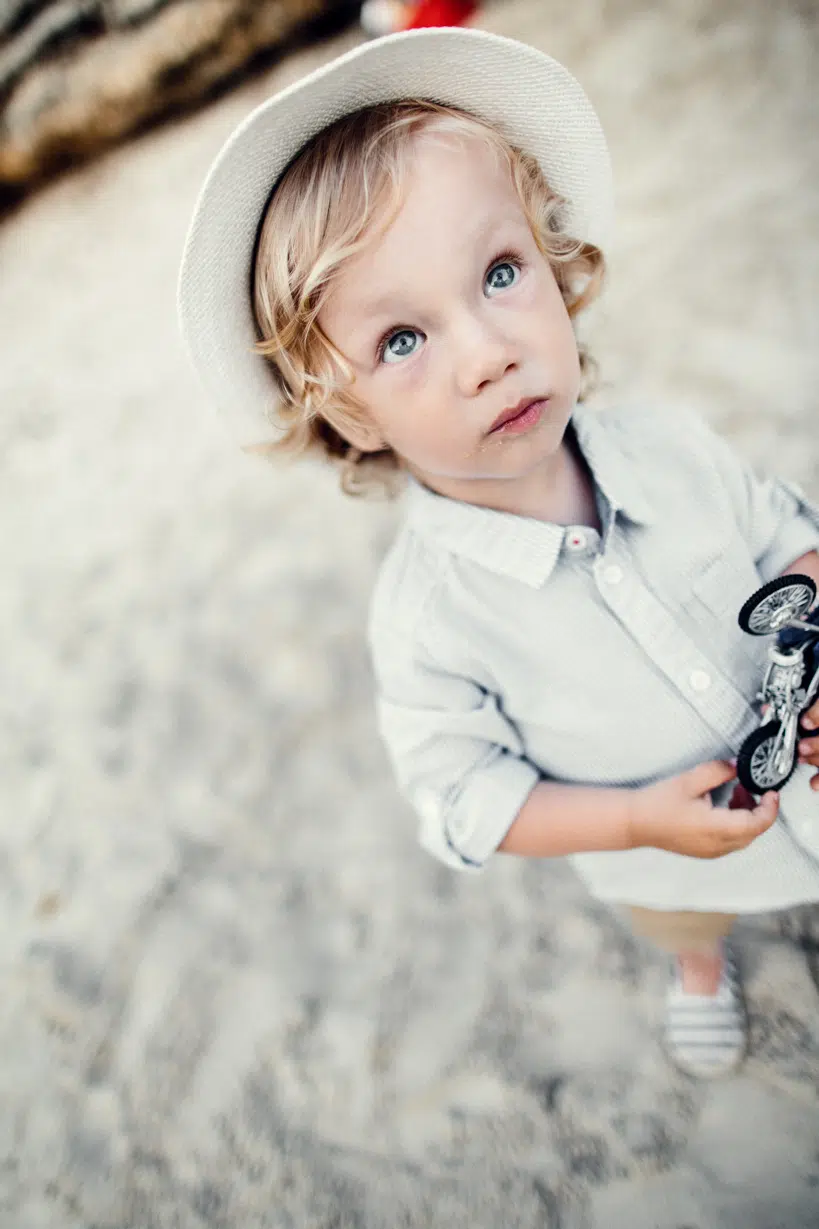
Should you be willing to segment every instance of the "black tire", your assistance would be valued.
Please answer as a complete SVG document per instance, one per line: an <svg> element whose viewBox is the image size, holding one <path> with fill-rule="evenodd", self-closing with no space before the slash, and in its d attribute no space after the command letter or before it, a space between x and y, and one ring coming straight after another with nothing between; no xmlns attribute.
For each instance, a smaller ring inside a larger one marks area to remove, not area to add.
<svg viewBox="0 0 819 1229"><path fill-rule="evenodd" d="M781 601L788 600L784 591L790 589L794 590L792 602L793 610L792 617L797 618L809 610L816 596L817 588L812 578L802 574L792 574L774 578L755 591L746 601L740 609L738 616L738 622L743 631L752 635L770 635L777 631L777 627L763 626L751 627L752 617L769 597L773 594L781 592Z"/></svg>
<svg viewBox="0 0 819 1229"><path fill-rule="evenodd" d="M778 780L766 782L755 777L752 765L754 754L768 741L773 741L780 731L781 725L780 721L771 721L757 728L744 741L737 757L737 777L746 790L756 795L761 795L771 790L778 790L789 780L793 773L797 762L796 749L789 771Z"/></svg>

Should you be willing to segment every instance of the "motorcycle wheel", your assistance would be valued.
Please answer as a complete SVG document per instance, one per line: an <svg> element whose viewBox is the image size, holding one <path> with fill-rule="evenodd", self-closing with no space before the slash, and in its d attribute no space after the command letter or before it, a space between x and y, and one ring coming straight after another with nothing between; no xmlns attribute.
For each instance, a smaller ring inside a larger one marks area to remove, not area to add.
<svg viewBox="0 0 819 1229"><path fill-rule="evenodd" d="M816 584L811 577L799 573L788 576L774 578L755 591L740 608L738 622L743 631L753 635L771 635L780 629L776 617L787 607L788 618L799 618L810 609L817 592Z"/></svg>
<svg viewBox="0 0 819 1229"><path fill-rule="evenodd" d="M757 728L744 741L737 757L737 777L746 790L757 795L761 795L770 790L778 790L790 779L796 766L797 757L794 753L789 771L784 775L778 775L773 772L771 762L775 741L781 727L780 721L771 721Z"/></svg>

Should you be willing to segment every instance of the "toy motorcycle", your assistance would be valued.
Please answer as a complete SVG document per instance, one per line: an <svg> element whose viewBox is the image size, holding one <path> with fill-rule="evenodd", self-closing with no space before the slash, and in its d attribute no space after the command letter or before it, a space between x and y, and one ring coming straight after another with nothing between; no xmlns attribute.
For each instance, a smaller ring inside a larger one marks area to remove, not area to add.
<svg viewBox="0 0 819 1229"><path fill-rule="evenodd" d="M742 630L752 635L777 635L777 642L768 649L768 664L757 700L761 702L764 722L744 740L737 756L737 777L746 790L757 795L784 786L796 768L798 739L817 732L803 728L799 719L819 692L819 607L810 613L817 591L813 578L796 573L773 579L752 594L739 610L738 621Z"/></svg>

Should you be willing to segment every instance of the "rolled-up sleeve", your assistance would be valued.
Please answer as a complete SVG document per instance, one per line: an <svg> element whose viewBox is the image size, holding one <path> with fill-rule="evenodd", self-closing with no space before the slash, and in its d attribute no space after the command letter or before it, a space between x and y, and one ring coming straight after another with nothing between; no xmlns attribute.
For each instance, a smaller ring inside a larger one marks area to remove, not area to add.
<svg viewBox="0 0 819 1229"><path fill-rule="evenodd" d="M393 767L400 790L418 815L420 843L428 852L453 868L469 871L480 870L502 840L541 774L525 757L518 733L502 713L497 698L470 679L448 671L416 637L402 635L398 630L371 624L369 634L371 657L376 680L376 710L379 729Z"/></svg>
<svg viewBox="0 0 819 1229"><path fill-rule="evenodd" d="M701 417L692 413L690 424L730 494L740 529L751 550L762 580L766 582L776 577L796 559L805 553L819 548L819 504L810 499L799 484L774 476L759 476L750 464L736 452L732 445Z"/></svg>

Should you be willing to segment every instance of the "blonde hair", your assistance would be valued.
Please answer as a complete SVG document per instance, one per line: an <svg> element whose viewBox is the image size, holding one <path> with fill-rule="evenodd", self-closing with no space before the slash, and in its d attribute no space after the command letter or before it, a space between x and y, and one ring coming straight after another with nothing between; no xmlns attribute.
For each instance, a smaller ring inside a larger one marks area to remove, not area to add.
<svg viewBox="0 0 819 1229"><path fill-rule="evenodd" d="M392 493L402 464L391 448L364 454L345 440L343 426L366 419L366 409L349 389L354 379L351 366L316 321L340 268L370 242L369 224L386 213L385 230L400 211L413 138L422 130L480 137L506 161L538 249L550 261L570 317L575 317L601 290L605 261L599 248L563 233L559 220L566 202L551 190L535 158L510 144L495 127L465 111L416 97L370 106L341 117L314 137L283 173L269 202L259 233L253 271L252 302L259 339L256 349L269 360L281 400L273 420L281 438L250 449L265 455L320 453L341 467L341 487L347 494ZM593 362L579 345L582 380L581 397L588 394Z"/></svg>

